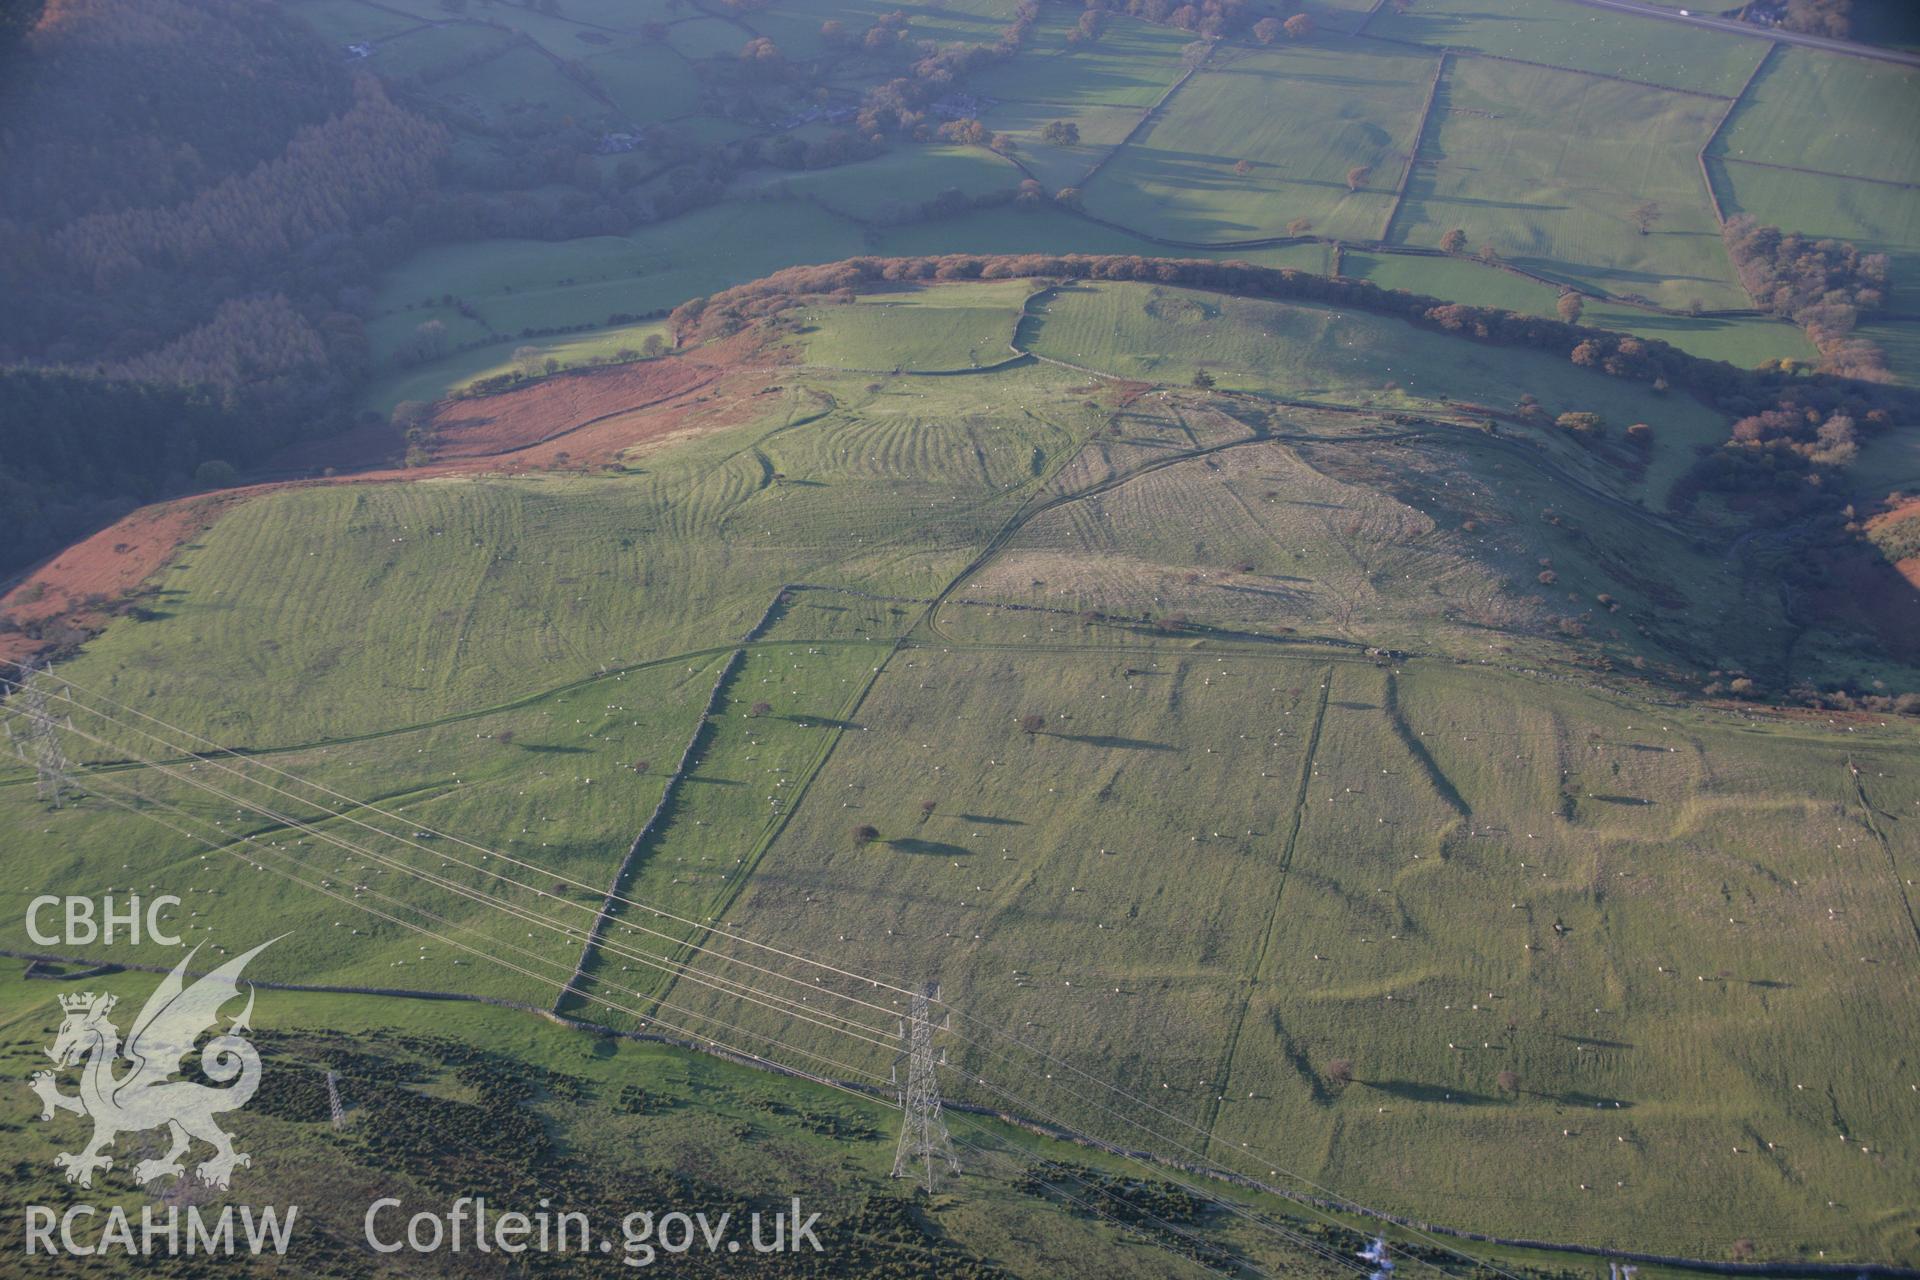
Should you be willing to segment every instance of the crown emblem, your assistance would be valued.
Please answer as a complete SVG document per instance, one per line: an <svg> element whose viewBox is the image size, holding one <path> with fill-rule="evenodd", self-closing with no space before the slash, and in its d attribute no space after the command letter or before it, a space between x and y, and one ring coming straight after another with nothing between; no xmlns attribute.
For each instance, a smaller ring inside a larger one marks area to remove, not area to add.
<svg viewBox="0 0 1920 1280"><path fill-rule="evenodd" d="M80 1013L95 1009L102 1014L108 1012L117 1001L117 997L105 994L97 996L90 991L77 994L62 995L57 998L63 1009L70 1013Z"/></svg>

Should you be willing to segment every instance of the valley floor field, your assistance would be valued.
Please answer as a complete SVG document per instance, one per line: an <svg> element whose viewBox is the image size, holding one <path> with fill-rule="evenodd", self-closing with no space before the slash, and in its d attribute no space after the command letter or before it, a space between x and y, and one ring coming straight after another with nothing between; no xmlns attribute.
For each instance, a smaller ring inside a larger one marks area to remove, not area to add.
<svg viewBox="0 0 1920 1280"><path fill-rule="evenodd" d="M1561 288L1590 294L1589 320L1743 365L1812 354L1794 326L1754 312L1720 240L1721 219L1742 212L1807 235L1843 237L1894 258L1893 312L1912 311L1914 158L1893 124L1920 106L1920 73L1907 66L1560 0L1424 1L1418 6L1327 7L1313 37L1262 44L1244 31L1213 40L1113 13L1091 38L1069 38L1069 16L1044 6L1024 47L968 76L954 104L1012 145L903 141L872 158L815 170L749 165L714 206L609 233L547 241L491 239L423 249L383 276L368 326L379 374L362 403L383 413L402 400L432 399L508 369L523 346L566 367L631 356L679 301L795 264L930 251L1197 253L1364 276L1455 301L1497 295L1519 309L1550 315ZM499 72L508 53L527 60L527 84L479 79L458 93L473 129L455 147L463 163L490 164L504 120L567 113L572 94L605 99L582 114L618 131L739 139L756 128L714 116L698 77L759 32L797 59L820 54L819 22L834 6L778 0L746 17L664 14L665 43L649 42L629 14L580 17L496 8L486 22L433 18L396 37L393 10L355 0L305 1L331 37L362 33L385 59L413 43L449 45L436 58L481 57L460 41L495 40L480 66ZM981 41L1013 16L1009 4L901 10L916 38ZM603 157L601 181L629 182L659 165L620 151ZM822 124L787 124L763 137L826 137ZM1453 230L1468 240L1459 256L1432 256ZM417 90L444 105L447 80Z"/></svg>

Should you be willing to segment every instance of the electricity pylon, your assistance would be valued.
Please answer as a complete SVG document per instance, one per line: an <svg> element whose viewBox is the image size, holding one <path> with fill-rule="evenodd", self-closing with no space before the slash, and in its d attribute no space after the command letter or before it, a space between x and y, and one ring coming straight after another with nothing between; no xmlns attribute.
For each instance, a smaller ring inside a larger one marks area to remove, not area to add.
<svg viewBox="0 0 1920 1280"><path fill-rule="evenodd" d="M936 1059L933 1043L934 1027L930 1018L930 1002L937 994L937 984L929 983L923 993L913 996L909 1022L902 1025L903 1051L908 1063L907 1081L902 1096L903 1122L892 1173L893 1178L911 1177L911 1167L916 1161L922 1164L922 1185L930 1193L936 1188L937 1161L957 1175L961 1169L944 1121L936 1073Z"/></svg>
<svg viewBox="0 0 1920 1280"><path fill-rule="evenodd" d="M16 737L11 722L7 725L7 734L17 756L36 767L36 796L59 810L67 792L74 789L69 774L69 765L59 731L48 708L48 694L43 677L50 675L50 668L38 670L22 665L20 678L13 682L15 703L26 722L25 734Z"/></svg>
<svg viewBox="0 0 1920 1280"><path fill-rule="evenodd" d="M336 1131L346 1127L346 1117L338 1089L338 1077L336 1071L330 1070L325 1074L329 1098L331 1125Z"/></svg>

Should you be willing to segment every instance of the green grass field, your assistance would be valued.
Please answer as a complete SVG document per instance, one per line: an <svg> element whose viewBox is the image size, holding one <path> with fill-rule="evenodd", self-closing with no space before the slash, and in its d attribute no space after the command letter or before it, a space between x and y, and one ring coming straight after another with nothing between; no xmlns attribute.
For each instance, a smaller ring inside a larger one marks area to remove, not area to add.
<svg viewBox="0 0 1920 1280"><path fill-rule="evenodd" d="M1898 121L1909 117L1920 100L1920 71L1890 63L1846 57L1815 50L1782 46L1762 70L1730 116L1712 154L1849 176L1920 184L1920 142Z"/></svg>
<svg viewBox="0 0 1920 1280"><path fill-rule="evenodd" d="M1672 315L1591 299L1584 306L1581 324L1659 339L1702 358L1723 360L1745 369L1782 357L1811 361L1817 356L1802 331L1788 322L1758 318ZM1550 285L1461 258L1439 258L1349 251L1342 256L1342 274L1370 281L1378 285L1474 305L1505 308L1527 314L1554 317L1559 291Z"/></svg>
<svg viewBox="0 0 1920 1280"><path fill-rule="evenodd" d="M1559 0L1424 0L1401 14L1389 5L1378 10L1365 29L1369 35L1466 50L1732 98L1770 45L1764 38L1747 39L1670 22L1564 3Z"/></svg>
<svg viewBox="0 0 1920 1280"><path fill-rule="evenodd" d="M1134 228L1171 238L1204 243L1277 236L1296 218L1306 218L1318 234L1353 239L1379 238L1392 203L1392 188L1412 147L1437 59L1419 52L1328 38L1298 47L1219 53L1181 87L1136 141L1121 149L1087 186L1086 201L1092 212ZM1349 191L1346 175L1356 165L1373 170L1361 190ZM1289 122L1284 130L1261 127L1276 116Z"/></svg>
<svg viewBox="0 0 1920 1280"><path fill-rule="evenodd" d="M1655 496L1691 461L1692 445L1720 439L1725 424L1695 401L1661 396L1644 386L1574 369L1546 354L1464 344L1377 316L1312 305L1245 300L1187 290L1131 285L1080 285L1060 291L1039 305L1027 339L1037 353L1119 375L1180 383L1204 367L1225 387L1323 402L1394 407L1437 406L1458 399L1506 412L1529 393L1546 405L1548 420L1569 409L1596 412L1618 429L1640 420L1655 426L1660 445L1644 479ZM1632 479L1616 475L1611 482L1634 491Z"/></svg>
<svg viewBox="0 0 1920 1280"><path fill-rule="evenodd" d="M1761 221L1818 237L1842 238L1858 244L1862 250L1888 253L1891 264L1890 306L1903 311L1920 303L1920 209L1911 190L1875 183L1842 180L1717 160L1708 162L1727 214L1749 213Z"/></svg>
<svg viewBox="0 0 1920 1280"><path fill-rule="evenodd" d="M1032 286L1027 280L904 292L896 297L872 294L850 305L811 308L797 318L803 327L802 340L807 361L843 368L922 371L955 371L995 364L1013 357L1010 343Z"/></svg>
<svg viewBox="0 0 1920 1280"><path fill-rule="evenodd" d="M1043 11L1040 22L1020 54L969 79L969 90L992 99L1071 106L1129 106L1143 109L1155 103L1184 71L1183 52L1193 39L1189 34L1113 15L1100 37L1089 45L1070 46L1064 38L1073 25L1056 12Z"/></svg>
<svg viewBox="0 0 1920 1280"><path fill-rule="evenodd" d="M894 150L874 160L807 173L757 175L766 186L812 199L831 211L860 222L894 223L916 217L919 207L951 189L973 198L1013 190L1024 176L1010 161L984 148L951 146L913 146Z"/></svg>
<svg viewBox="0 0 1920 1280"><path fill-rule="evenodd" d="M1887 355L1889 367L1898 378L1909 385L1920 385L1920 323L1909 320L1863 325L1857 332L1877 344Z"/></svg>
<svg viewBox="0 0 1920 1280"><path fill-rule="evenodd" d="M1433 247L1450 228L1463 228L1475 244L1491 244L1504 258L1540 274L1621 295L1644 295L1675 309L1697 299L1710 308L1749 306L1728 265L1695 158L1723 104L1597 78L1471 59L1456 59L1442 86L1404 204L1394 220L1394 240ZM1637 232L1630 214L1643 200L1657 203L1661 214L1650 235Z"/></svg>
<svg viewBox="0 0 1920 1280"><path fill-rule="evenodd" d="M1903 1150L1841 1148L1834 1132L1909 1131L1915 1105L1880 1087L1869 1059L1899 1059L1914 1032L1907 1015L1837 1052L1830 1031L1899 989L1890 956L1913 956L1912 933L1848 780L1847 747L1821 729L1753 733L1697 715L1658 715L1572 690L1509 703L1500 676L1414 665L1396 677L1363 664L1244 654L1080 657L951 652L927 647L896 658L859 713L863 731L833 756L814 788L843 804L805 805L728 912L731 929L781 946L829 936L852 967L914 979L937 974L953 1002L1065 1056L1091 1051L1111 1077L1209 1131L1216 1157L1232 1161L1242 1140L1302 1174L1404 1209L1447 1203L1455 1220L1718 1255L1735 1229L1775 1257L1815 1240L1875 1253L1911 1247ZM1842 923L1813 949L1782 941L1832 906ZM1910 748L1902 729L1869 750L1882 769ZM1336 1056L1356 1062L1355 1085L1328 1084L1324 1065ZM1796 1031L1757 1043L1746 1029L1760 1017ZM847 834L860 821L878 826L882 840L861 848ZM1012 722L1037 709L1050 727L1030 738ZM991 1073L995 1055L970 1050L961 1070ZM1409 1149L1451 1151L1447 1161L1408 1160ZM1500 1069L1519 1072L1517 1093L1497 1086Z"/></svg>
<svg viewBox="0 0 1920 1280"><path fill-rule="evenodd" d="M1016 140L1019 162L1051 192L1080 185L1093 167L1101 162L1141 121L1143 110L1132 106L1022 101L997 101L982 119L987 126ZM1048 143L1042 136L1047 125L1058 120L1073 123L1079 132L1078 144Z"/></svg>
<svg viewBox="0 0 1920 1280"><path fill-rule="evenodd" d="M1039 355L1154 385L1134 388L1041 360L969 371L988 334L1004 342L1034 281L887 290L769 321L764 378L714 426L591 475L481 476L281 489L231 508L157 579L149 620L118 619L59 670L80 689L84 799L50 812L22 766L0 770L0 838L17 870L5 946L25 951L21 901L43 884L182 892L194 936L231 952L270 919L294 934L261 961L260 976L478 993L545 1005L574 969L596 908L656 805L579 1003L611 1019L749 1039L790 1064L886 1086L898 992L867 1009L878 1040L830 1032L818 1013L934 977L958 1012L943 1035L950 1098L1070 1123L1124 1146L1164 1150L1469 1230L1727 1259L1746 1238L1761 1258L1915 1261L1914 975L1920 951L1905 899L1920 853L1898 816L1916 803L1912 721L1771 717L1677 700L1724 666L1784 688L1839 645L1821 630L1793 638L1775 585L1726 552L1728 532L1659 515L1669 483L1727 424L1701 406L1536 353L1493 348L1364 314L1145 285L1074 285L1036 304L1018 339ZM772 955L741 940L828 960L846 974L802 976L798 1009L721 994L711 965ZM519 246L461 292L483 310L533 291L552 246ZM1615 434L1589 446L1548 425L1483 421L1522 397L1603 414ZM183 760L189 731L269 755L244 762ZM637 265L621 239L598 246L576 280ZM1651 457L1624 453L1619 427L1654 424ZM1136 1244L1112 1273L1171 1274ZM1151 1099L1163 1115L1108 1108L1109 1086ZM633 1133L581 1117L584 1148ZM969 370L951 378L877 375L894 365ZM435 922L427 940L367 909ZM422 275L394 303L439 296Z"/></svg>

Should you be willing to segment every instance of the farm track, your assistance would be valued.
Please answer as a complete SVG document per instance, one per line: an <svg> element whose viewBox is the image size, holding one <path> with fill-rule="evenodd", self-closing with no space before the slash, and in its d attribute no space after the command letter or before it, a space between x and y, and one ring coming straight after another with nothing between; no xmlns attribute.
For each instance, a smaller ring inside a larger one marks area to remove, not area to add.
<svg viewBox="0 0 1920 1280"><path fill-rule="evenodd" d="M1273 896L1267 911L1266 922L1242 983L1243 995L1212 1080L1213 1093L1201 1124L1209 1143L1213 1142L1223 1090L1227 1087L1234 1057L1278 924L1287 880L1309 799L1315 759L1329 701L1335 668L1330 664L1323 670L1319 696L1303 755L1294 801L1291 807L1287 830L1278 861Z"/></svg>

